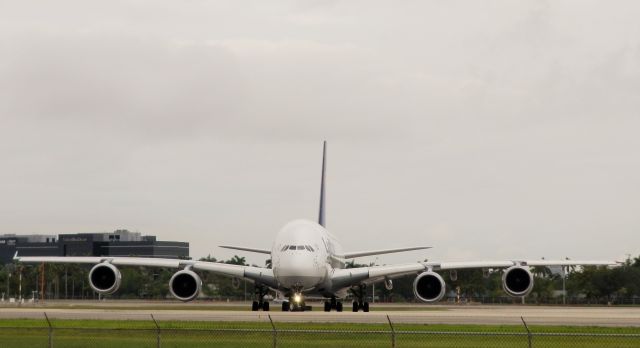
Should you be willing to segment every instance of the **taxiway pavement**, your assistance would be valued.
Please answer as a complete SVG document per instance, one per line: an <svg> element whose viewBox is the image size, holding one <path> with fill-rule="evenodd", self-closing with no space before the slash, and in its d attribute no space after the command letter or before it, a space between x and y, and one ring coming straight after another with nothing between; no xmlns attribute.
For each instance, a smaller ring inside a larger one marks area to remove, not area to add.
<svg viewBox="0 0 640 348"><path fill-rule="evenodd" d="M0 307L0 319L21 318L43 319L45 311L52 320L63 319L140 320L150 320L151 313L158 320L201 321L269 321L268 315L275 322L300 322L387 323L387 315L393 323L446 324L474 324L517 325L522 324L521 317L530 325L571 325L640 327L640 307L588 307L479 305L467 306L429 306L422 310L399 310L396 306L368 313L346 311L341 313L333 312L326 313L317 309L310 312L280 312L276 305L271 312L256 312L218 308L214 310L182 308L178 306L170 309L155 309L142 306L131 306L131 309L122 309L121 304L117 310L99 306L79 309L71 307L59 308L25 306L17 307Z"/></svg>

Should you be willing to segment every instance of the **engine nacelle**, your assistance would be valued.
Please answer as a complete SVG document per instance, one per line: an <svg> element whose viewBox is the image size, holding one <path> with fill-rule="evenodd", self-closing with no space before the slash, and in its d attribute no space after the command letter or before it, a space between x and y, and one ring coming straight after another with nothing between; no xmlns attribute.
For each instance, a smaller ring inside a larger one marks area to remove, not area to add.
<svg viewBox="0 0 640 348"><path fill-rule="evenodd" d="M185 302L195 299L201 291L202 282L199 276L194 272L190 270L182 270L175 273L171 278L169 282L169 289L171 294L178 299Z"/></svg>
<svg viewBox="0 0 640 348"><path fill-rule="evenodd" d="M532 273L526 268L518 266L513 266L504 271L502 278L502 286L504 291L509 295L515 297L520 297L528 295L533 290L534 280Z"/></svg>
<svg viewBox="0 0 640 348"><path fill-rule="evenodd" d="M413 284L414 295L421 301L430 303L439 301L445 296L446 285L442 277L438 274L431 271L421 273L417 276Z"/></svg>
<svg viewBox="0 0 640 348"><path fill-rule="evenodd" d="M387 279L385 278L384 282L384 286L387 291L391 291L393 288L393 283L391 279Z"/></svg>
<svg viewBox="0 0 640 348"><path fill-rule="evenodd" d="M95 265L89 272L89 283L92 289L100 294L112 294L117 291L121 284L121 273L115 266L106 262Z"/></svg>

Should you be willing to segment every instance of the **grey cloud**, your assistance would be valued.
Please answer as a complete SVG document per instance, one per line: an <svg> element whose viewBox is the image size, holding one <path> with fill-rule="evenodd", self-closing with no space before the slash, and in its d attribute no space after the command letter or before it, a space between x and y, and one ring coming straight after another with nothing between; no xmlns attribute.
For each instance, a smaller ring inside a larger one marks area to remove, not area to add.
<svg viewBox="0 0 640 348"><path fill-rule="evenodd" d="M224 126L225 120L233 119L235 106L242 103L243 93L242 79L234 65L234 57L220 48L203 46L197 47L172 45L154 40L137 40L132 38L95 35L90 37L71 36L67 37L47 36L26 37L17 44L2 45L4 56L10 58L6 64L1 85L3 112L6 116L22 119L30 117L44 123L48 122L78 127L112 128L114 132L126 133L132 128L136 134L144 130L145 135L157 132L166 137L185 131L189 134L213 119Z"/></svg>
<svg viewBox="0 0 640 348"><path fill-rule="evenodd" d="M423 258L606 257L637 254L640 163L637 159L640 95L640 8L633 0L606 4L600 1L442 1L390 3L374 1L326 2L126 2L90 3L83 1L40 2L12 1L0 3L0 152L4 164L0 176L0 232L43 233L78 232L129 228L171 239L191 240L193 255L232 256L214 246L223 243L268 247L272 236L289 219L316 215L320 143L329 139L329 226L349 249L379 248L381 239L386 244L432 244L435 248L424 254L385 256L384 262ZM525 236L526 246L514 245Z"/></svg>

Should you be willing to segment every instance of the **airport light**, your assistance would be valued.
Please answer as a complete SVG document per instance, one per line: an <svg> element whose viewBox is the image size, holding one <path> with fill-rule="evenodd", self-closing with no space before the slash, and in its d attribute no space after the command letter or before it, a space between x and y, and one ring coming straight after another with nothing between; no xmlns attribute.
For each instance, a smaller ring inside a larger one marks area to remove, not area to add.
<svg viewBox="0 0 640 348"><path fill-rule="evenodd" d="M375 303L375 283L372 283L372 303ZM378 261L378 257L376 257L374 261L374 266L377 266Z"/></svg>
<svg viewBox="0 0 640 348"><path fill-rule="evenodd" d="M566 278L567 274L568 266L562 266L562 284L563 290L562 288L563 300L563 305L566 305ZM565 260L571 260L567 257L565 257Z"/></svg>
<svg viewBox="0 0 640 348"><path fill-rule="evenodd" d="M300 303L301 299L301 296L299 294L295 294L294 297L294 302L299 303Z"/></svg>
<svg viewBox="0 0 640 348"><path fill-rule="evenodd" d="M561 267L562 286L562 304L565 305L566 305L566 274L565 267L563 264Z"/></svg>
<svg viewBox="0 0 640 348"><path fill-rule="evenodd" d="M11 298L10 297L10 284L11 276L12 276L11 272L8 273L7 288L7 299Z"/></svg>

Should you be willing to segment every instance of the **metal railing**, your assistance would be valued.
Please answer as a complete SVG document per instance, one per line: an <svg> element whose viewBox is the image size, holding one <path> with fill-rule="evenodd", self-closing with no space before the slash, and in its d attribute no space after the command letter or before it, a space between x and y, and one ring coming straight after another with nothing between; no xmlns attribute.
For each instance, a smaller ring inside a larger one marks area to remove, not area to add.
<svg viewBox="0 0 640 348"><path fill-rule="evenodd" d="M92 348L113 347L121 348L134 347L164 348L171 347L317 347L512 347L640 347L640 328L630 328L625 332L603 329L599 331L589 327L557 332L563 327L553 329L529 327L523 317L521 326L499 326L484 330L479 326L459 326L457 330L446 330L447 326L395 324L390 316L386 316L387 324L321 323L309 323L275 322L269 313L262 317L263 322L178 322L174 320L162 321L150 314L147 320L120 321L118 327L80 327L79 321L53 320L45 312L42 326L0 326L0 346L9 348L36 347L88 347Z"/></svg>

